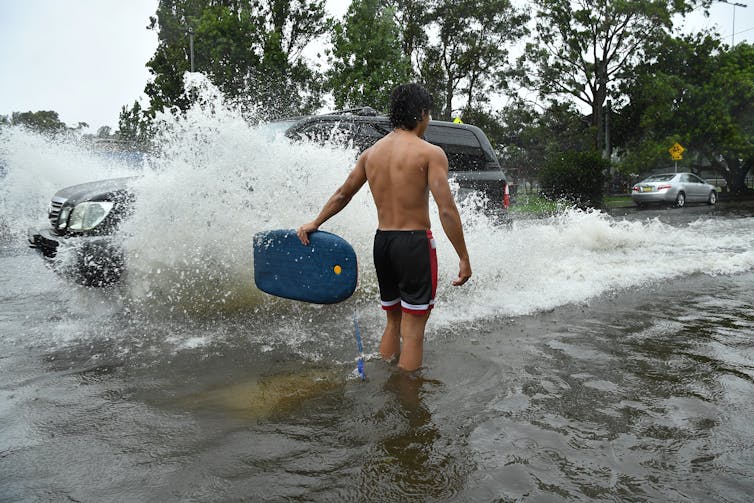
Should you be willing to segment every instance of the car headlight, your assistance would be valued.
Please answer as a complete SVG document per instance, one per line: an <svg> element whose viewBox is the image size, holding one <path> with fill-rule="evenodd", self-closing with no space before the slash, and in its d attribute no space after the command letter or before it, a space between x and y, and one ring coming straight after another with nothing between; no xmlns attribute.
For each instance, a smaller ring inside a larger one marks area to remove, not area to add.
<svg viewBox="0 0 754 503"><path fill-rule="evenodd" d="M69 230L84 231L93 229L103 221L113 208L114 203L109 201L100 201L96 202L84 202L76 205L71 214L68 226Z"/></svg>
<svg viewBox="0 0 754 503"><path fill-rule="evenodd" d="M68 224L68 218L71 212L71 208L66 206L62 208L58 217L58 229L62 230L66 228Z"/></svg>

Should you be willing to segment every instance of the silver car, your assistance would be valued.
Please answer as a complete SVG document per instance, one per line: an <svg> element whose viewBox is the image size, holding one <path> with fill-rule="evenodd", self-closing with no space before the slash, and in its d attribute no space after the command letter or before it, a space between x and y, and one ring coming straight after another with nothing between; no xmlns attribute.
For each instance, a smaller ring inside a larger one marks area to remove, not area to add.
<svg viewBox="0 0 754 503"><path fill-rule="evenodd" d="M633 186L631 195L634 202L639 206L644 206L650 203L669 203L681 208L688 202L705 202L713 206L717 201L717 194L714 186L692 173L670 173L653 175L638 183Z"/></svg>

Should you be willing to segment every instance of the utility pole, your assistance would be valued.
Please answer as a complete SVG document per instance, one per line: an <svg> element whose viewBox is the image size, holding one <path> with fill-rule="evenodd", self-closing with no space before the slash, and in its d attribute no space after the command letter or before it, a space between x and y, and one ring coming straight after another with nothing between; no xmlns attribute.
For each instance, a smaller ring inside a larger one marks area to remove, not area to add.
<svg viewBox="0 0 754 503"><path fill-rule="evenodd" d="M741 7L746 9L747 5L737 2L733 2L726 0L718 0L719 2L731 5L733 6L732 34L731 35L731 47L735 46L735 17L736 7Z"/></svg>
<svg viewBox="0 0 754 503"><path fill-rule="evenodd" d="M194 70L194 47L193 28L189 27L187 31L189 35L190 51L190 70L193 74Z"/></svg>
<svg viewBox="0 0 754 503"><path fill-rule="evenodd" d="M611 107L611 100L607 100L604 111L605 115L604 124L605 133L604 131L605 138L604 153L603 157L607 159L611 159L612 148L611 143L610 131L611 127L610 121Z"/></svg>

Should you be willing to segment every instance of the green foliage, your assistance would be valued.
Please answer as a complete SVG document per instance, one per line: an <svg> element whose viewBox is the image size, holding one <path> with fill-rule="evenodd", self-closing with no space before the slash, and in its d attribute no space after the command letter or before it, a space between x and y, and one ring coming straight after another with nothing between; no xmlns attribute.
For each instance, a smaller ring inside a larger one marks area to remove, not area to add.
<svg viewBox="0 0 754 503"><path fill-rule="evenodd" d="M602 157L600 153L592 151L593 152L569 152L554 156L548 160L544 168L540 171L539 178L542 194L552 200L564 199L582 207L599 207L602 202L606 177L606 172L610 166L610 162Z"/></svg>
<svg viewBox="0 0 754 503"><path fill-rule="evenodd" d="M626 85L625 91L631 101L620 113L625 118L619 129L626 151L624 171L628 170L643 174L655 167L671 164L668 148L677 141L687 149L680 166L699 167L708 164L726 179L731 190L738 193L745 190L744 179L754 164L754 45L740 44L732 48L724 47L720 41L706 35L698 35L681 38L667 38L660 49L657 61L638 67L632 81Z"/></svg>
<svg viewBox="0 0 754 503"><path fill-rule="evenodd" d="M367 105L379 110L387 111L390 92L395 86L410 79L411 71L409 59L405 54L400 40L400 33L396 24L393 9L385 7L383 0L354 0L349 8L344 21L336 24L333 31L333 48L329 60L332 69L327 73L327 88L332 92L337 108L351 107Z"/></svg>
<svg viewBox="0 0 754 503"><path fill-rule="evenodd" d="M58 113L54 111L42 111L30 112L13 112L10 120L10 124L24 126L36 131L49 134L59 133L67 130L67 126L64 122L60 121Z"/></svg>
<svg viewBox="0 0 754 503"><path fill-rule="evenodd" d="M592 142L591 129L583 117L573 106L565 104L554 104L543 110L538 111L529 104L519 99L514 101L486 121L481 121L473 114L463 113L464 120L479 126L487 133L497 153L501 166L517 183L537 178L539 171L547 159L561 152L590 150Z"/></svg>
<svg viewBox="0 0 754 503"><path fill-rule="evenodd" d="M449 120L453 113L453 98L460 92L466 97L466 109L474 106L475 102L492 90L505 88L510 69L507 63L509 55L508 47L527 33L528 14L522 10L514 8L510 0L439 0L432 16L433 24L439 32L439 42L426 52L426 57L432 60L426 64L429 70L441 69L443 74L443 95L444 109L438 117ZM429 81L424 75L423 81Z"/></svg>
<svg viewBox="0 0 754 503"><path fill-rule="evenodd" d="M108 126L101 126L97 131L96 137L98 138L102 138L106 139L111 137L112 129Z"/></svg>
<svg viewBox="0 0 754 503"><path fill-rule="evenodd" d="M184 95L183 74L190 69L191 61L190 46L193 37L194 70L205 73L231 102L261 107L263 113L268 116L288 115L313 111L321 103L318 75L301 60L301 52L308 43L325 33L330 25L324 10L324 0L270 0L247 2L231 0L161 0L155 16L151 18L150 29L158 31L158 48L147 66L155 79L146 86L145 92L150 98L152 111L174 108L185 110L189 106L190 98Z"/></svg>
<svg viewBox="0 0 754 503"><path fill-rule="evenodd" d="M602 149L604 145L603 107L608 96L623 79L632 64L642 59L651 59L652 50L657 40L663 38L672 26L672 14L689 12L697 4L708 5L710 0L598 0L593 2L564 0L533 0L536 10L536 40L527 45L525 56L520 60L519 77L524 86L535 89L544 97L575 99L591 109L591 123L594 128L594 148Z"/></svg>
<svg viewBox="0 0 754 503"><path fill-rule="evenodd" d="M426 27L432 18L431 7L432 0L386 0L386 4L390 6L394 13L396 25L400 31L400 38L402 50L405 57L414 65L419 66L420 55L428 44L429 39L427 34Z"/></svg>
<svg viewBox="0 0 754 503"><path fill-rule="evenodd" d="M142 148L147 148L151 139L153 131L152 126L153 112L147 110L143 110L139 102L135 101L133 105L130 109L123 105L119 118L119 128L115 136L119 139Z"/></svg>
<svg viewBox="0 0 754 503"><path fill-rule="evenodd" d="M546 198L536 193L523 193L519 192L516 196L515 204L511 205L509 212L515 214L542 216L554 215L570 207L562 201L552 200Z"/></svg>
<svg viewBox="0 0 754 503"><path fill-rule="evenodd" d="M445 118L446 101L445 90L445 73L441 61L441 53L438 47L429 46L424 49L425 56L419 65L420 80L428 91L432 96L434 101L434 109L431 116L438 119Z"/></svg>

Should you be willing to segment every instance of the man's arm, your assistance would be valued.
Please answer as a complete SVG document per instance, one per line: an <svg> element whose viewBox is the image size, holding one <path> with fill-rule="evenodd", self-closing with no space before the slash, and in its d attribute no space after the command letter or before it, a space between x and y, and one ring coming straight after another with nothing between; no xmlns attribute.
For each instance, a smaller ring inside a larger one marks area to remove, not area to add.
<svg viewBox="0 0 754 503"><path fill-rule="evenodd" d="M356 165L350 173L345 181L327 201L320 212L314 220L299 227L297 231L297 234L301 242L305 245L309 244L308 234L317 230L323 223L343 209L351 200L353 196L357 193L367 180L365 166L366 151L359 158Z"/></svg>
<svg viewBox="0 0 754 503"><path fill-rule="evenodd" d="M461 219L448 182L448 162L445 153L438 147L433 146L428 163L428 180L429 188L438 207L441 224L445 233L450 240L460 260L458 278L452 282L454 286L461 286L472 276L468 252L466 248Z"/></svg>

